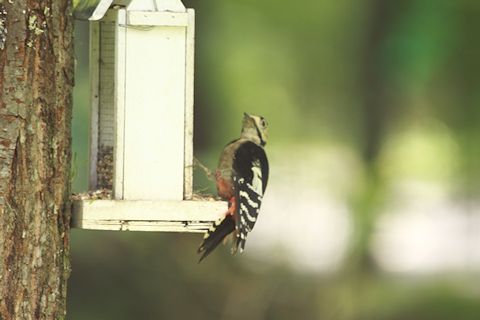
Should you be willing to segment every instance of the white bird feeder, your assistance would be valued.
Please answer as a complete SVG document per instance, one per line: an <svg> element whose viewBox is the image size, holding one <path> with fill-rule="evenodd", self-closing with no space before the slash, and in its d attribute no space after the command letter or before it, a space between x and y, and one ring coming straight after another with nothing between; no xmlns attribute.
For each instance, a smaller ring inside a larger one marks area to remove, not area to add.
<svg viewBox="0 0 480 320"><path fill-rule="evenodd" d="M193 88L194 66L194 10L185 8L180 0L79 0L73 5L76 18L90 20L90 82L91 86L90 189L113 188L113 200L75 200L73 221L74 225L82 228L101 229L169 231L204 231L225 209L225 203L213 201L192 201L193 169Z"/></svg>

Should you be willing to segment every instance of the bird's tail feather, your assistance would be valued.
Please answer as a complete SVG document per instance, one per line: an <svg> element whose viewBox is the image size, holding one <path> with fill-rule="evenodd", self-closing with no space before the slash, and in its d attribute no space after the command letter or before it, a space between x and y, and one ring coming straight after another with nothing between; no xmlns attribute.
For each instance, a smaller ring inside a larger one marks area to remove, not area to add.
<svg viewBox="0 0 480 320"><path fill-rule="evenodd" d="M212 227L205 235L205 237L202 243L196 252L203 253L198 262L200 262L211 253L226 236L235 230L235 222L232 216L228 214L224 219L219 221L215 223Z"/></svg>
<svg viewBox="0 0 480 320"><path fill-rule="evenodd" d="M240 249L240 253L242 253L244 249L246 241L245 239L242 239L240 233L239 233L236 238L235 240L234 249L235 254L239 248Z"/></svg>

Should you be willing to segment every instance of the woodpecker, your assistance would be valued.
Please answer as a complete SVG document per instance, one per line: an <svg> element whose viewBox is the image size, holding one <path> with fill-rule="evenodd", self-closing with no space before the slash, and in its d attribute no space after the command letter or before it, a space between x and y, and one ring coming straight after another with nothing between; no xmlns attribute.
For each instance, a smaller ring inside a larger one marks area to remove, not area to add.
<svg viewBox="0 0 480 320"><path fill-rule="evenodd" d="M215 176L218 195L223 199L228 201L228 208L224 217L215 223L205 235L198 251L201 255L199 262L211 253L226 236L233 233L234 237L232 252L243 251L248 233L252 230L257 220L263 197L268 181L269 165L264 148L268 137L268 125L264 117L244 113L240 138L234 140L226 145L221 154Z"/></svg>

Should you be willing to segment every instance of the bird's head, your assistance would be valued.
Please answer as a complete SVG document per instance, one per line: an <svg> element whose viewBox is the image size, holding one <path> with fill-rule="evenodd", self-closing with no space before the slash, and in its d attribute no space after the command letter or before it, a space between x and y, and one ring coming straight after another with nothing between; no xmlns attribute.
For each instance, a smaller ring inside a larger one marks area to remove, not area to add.
<svg viewBox="0 0 480 320"><path fill-rule="evenodd" d="M263 146L266 144L268 137L268 124L265 119L261 116L253 115L247 114L249 113L244 113L244 116L242 124L241 138L247 139L259 145Z"/></svg>

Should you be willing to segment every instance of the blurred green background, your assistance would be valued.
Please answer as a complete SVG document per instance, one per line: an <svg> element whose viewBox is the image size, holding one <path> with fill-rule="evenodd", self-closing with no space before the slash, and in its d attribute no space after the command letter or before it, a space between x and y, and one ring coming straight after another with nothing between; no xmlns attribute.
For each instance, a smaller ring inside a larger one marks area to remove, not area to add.
<svg viewBox="0 0 480 320"><path fill-rule="evenodd" d="M195 156L213 169L223 145L238 135L243 111L265 116L270 124L270 140L267 147L271 165L271 175L259 222L250 237L244 255L230 256L228 247L220 247L204 262L197 264L196 249L202 237L197 234L135 233L72 230L72 274L69 282L68 319L346 319L478 319L480 314L480 198L480 40L480 2L467 0L344 1L216 1L185 1L185 5L196 10L195 120ZM78 21L76 31L76 77L73 134L75 191L87 190L89 108L88 103L88 23ZM200 171L195 173L195 190L215 190Z"/></svg>

